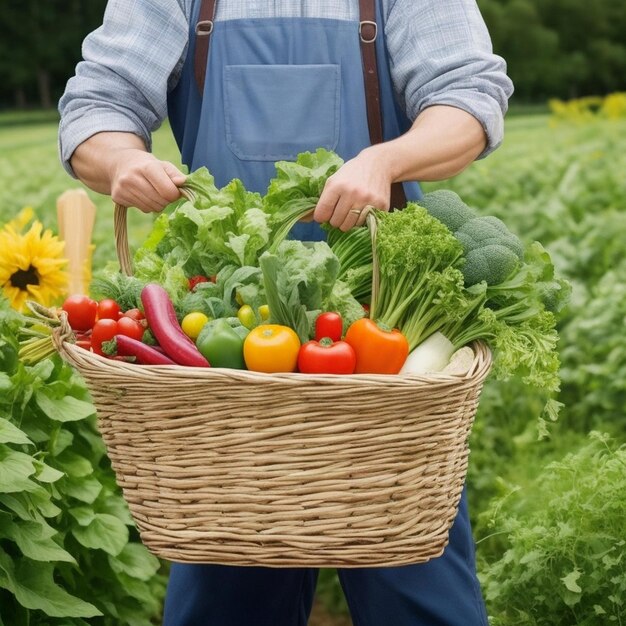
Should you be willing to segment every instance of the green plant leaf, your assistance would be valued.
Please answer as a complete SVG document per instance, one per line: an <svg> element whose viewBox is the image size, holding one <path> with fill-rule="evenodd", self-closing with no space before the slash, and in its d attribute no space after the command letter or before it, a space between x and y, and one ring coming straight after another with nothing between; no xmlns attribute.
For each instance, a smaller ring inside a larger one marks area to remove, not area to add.
<svg viewBox="0 0 626 626"><path fill-rule="evenodd" d="M69 476L79 478L87 476L93 473L93 467L90 460L70 450L66 449L56 457L56 463L59 468Z"/></svg>
<svg viewBox="0 0 626 626"><path fill-rule="evenodd" d="M45 483L53 483L64 477L64 473L40 461L36 461L35 464L37 468L36 477L38 481Z"/></svg>
<svg viewBox="0 0 626 626"><path fill-rule="evenodd" d="M77 521L80 526L87 526L92 523L96 516L95 512L91 507L85 506L81 506L77 507L73 507L68 511L73 518Z"/></svg>
<svg viewBox="0 0 626 626"><path fill-rule="evenodd" d="M11 378L8 374L4 372L0 372L0 392L6 392L10 391L13 387L13 382L12 384Z"/></svg>
<svg viewBox="0 0 626 626"><path fill-rule="evenodd" d="M57 561L76 563L75 558L55 542L51 538L59 533L45 522L23 521L14 522L9 514L0 513L0 536L15 542L25 556L36 561L46 561L50 562Z"/></svg>
<svg viewBox="0 0 626 626"><path fill-rule="evenodd" d="M36 485L34 489L26 495L31 508L35 509L47 518L55 517L61 513L61 509L57 505L52 502L50 492L44 488L38 485Z"/></svg>
<svg viewBox="0 0 626 626"><path fill-rule="evenodd" d="M35 400L42 411L51 419L62 422L66 422L82 420L94 414L95 410L93 404L70 396L65 396L58 398L54 396L44 388L36 391L35 396Z"/></svg>
<svg viewBox="0 0 626 626"><path fill-rule="evenodd" d="M29 477L35 473L36 469L33 459L29 455L13 450L5 445L0 445L0 493L13 493L23 491L30 491L36 487L36 483L32 482Z"/></svg>
<svg viewBox="0 0 626 626"><path fill-rule="evenodd" d="M23 431L6 419L0 417L0 443L26 444L33 445L30 440Z"/></svg>
<svg viewBox="0 0 626 626"><path fill-rule="evenodd" d="M108 559L112 569L117 573L122 572L134 578L145 581L150 580L158 571L160 567L160 562L156 557L149 553L145 546L139 543L128 543L116 557L109 556Z"/></svg>
<svg viewBox="0 0 626 626"><path fill-rule="evenodd" d="M561 578L561 580L564 584L568 590L574 593L581 593L582 589L577 582L581 575L580 571L576 569L571 572L564 577Z"/></svg>
<svg viewBox="0 0 626 626"><path fill-rule="evenodd" d="M53 577L54 569L53 565L22 559L13 560L5 553L0 550L0 586L14 594L18 602L27 609L40 610L50 617L94 617L103 615L95 606L70 594L54 582Z"/></svg>
<svg viewBox="0 0 626 626"><path fill-rule="evenodd" d="M129 539L129 532L124 523L111 515L97 513L93 521L86 526L77 526L72 529L72 533L80 544L88 548L97 549L101 549L113 556L117 556L123 550Z"/></svg>
<svg viewBox="0 0 626 626"><path fill-rule="evenodd" d="M81 477L83 478L66 477L57 483L58 487L63 493L91 505L96 499L102 490L102 484L93 476Z"/></svg>
<svg viewBox="0 0 626 626"><path fill-rule="evenodd" d="M73 443L74 435L70 431L62 429L60 423L58 426L58 430L55 430L50 440L49 451L54 456L58 456Z"/></svg>

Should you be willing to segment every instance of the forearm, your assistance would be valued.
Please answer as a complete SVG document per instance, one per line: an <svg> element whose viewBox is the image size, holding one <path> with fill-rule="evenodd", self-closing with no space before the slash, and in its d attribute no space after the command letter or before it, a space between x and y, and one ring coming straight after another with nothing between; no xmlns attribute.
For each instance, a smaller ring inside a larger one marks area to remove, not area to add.
<svg viewBox="0 0 626 626"><path fill-rule="evenodd" d="M423 181L443 180L458 174L474 161L484 150L487 144L487 137L481 124L474 116L459 108L442 105L427 107L416 119L410 130L396 139L368 148L388 172L391 182L414 180Z"/></svg>
<svg viewBox="0 0 626 626"><path fill-rule="evenodd" d="M315 210L314 217L319 222L329 221L331 225L347 230L357 224L363 223L364 219L359 210L368 205L387 211L390 206L390 187L393 182L412 180L424 181L448 178L460 172L485 150L487 142L486 134L481 124L475 117L461 109L449 106L437 105L425 109L418 117L409 131L399 138L366 148L345 164L328 179Z"/></svg>
<svg viewBox="0 0 626 626"><path fill-rule="evenodd" d="M117 163L123 150L138 150L147 152L144 142L140 137L132 133L124 132L101 132L94 135L79 145L72 155L70 163L77 177L87 186L97 192L107 195L111 195L111 187Z"/></svg>

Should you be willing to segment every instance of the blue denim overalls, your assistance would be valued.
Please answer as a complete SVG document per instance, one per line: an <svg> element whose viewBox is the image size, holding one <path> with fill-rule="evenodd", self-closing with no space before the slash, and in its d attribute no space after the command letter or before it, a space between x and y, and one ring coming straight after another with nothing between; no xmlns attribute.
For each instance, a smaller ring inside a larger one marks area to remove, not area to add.
<svg viewBox="0 0 626 626"><path fill-rule="evenodd" d="M199 95L194 76L194 52L195 30L200 2L195 0L190 29L190 45L180 81L169 97L169 118L185 164L193 170L206 165L220 187L235 177L241 179L249 190L264 193L275 172L274 161L295 159L297 153L322 147L335 151L346 161L370 144L365 102L358 21L312 18L240 19L214 22L203 97ZM390 568L344 569L338 573L356 626L487 626L486 615L475 571L474 547L467 510L465 493L444 555L425 564ZM306 626L318 575L315 569L281 569L173 563L166 600L164 626ZM390 140L405 131L410 123L395 104L382 29L378 27L377 48L384 138ZM323 232L315 222L297 224L291 235L304 240L323 239ZM404 183L407 199L421 197L417 183ZM380 9L376 20L382 25Z"/></svg>

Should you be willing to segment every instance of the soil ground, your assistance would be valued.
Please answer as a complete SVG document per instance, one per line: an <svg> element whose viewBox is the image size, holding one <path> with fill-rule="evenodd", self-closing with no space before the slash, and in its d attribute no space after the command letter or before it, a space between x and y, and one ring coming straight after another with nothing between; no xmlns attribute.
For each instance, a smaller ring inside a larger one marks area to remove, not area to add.
<svg viewBox="0 0 626 626"><path fill-rule="evenodd" d="M325 608L322 603L315 599L311 615L307 626L352 626L352 622L349 615L337 615L329 613Z"/></svg>

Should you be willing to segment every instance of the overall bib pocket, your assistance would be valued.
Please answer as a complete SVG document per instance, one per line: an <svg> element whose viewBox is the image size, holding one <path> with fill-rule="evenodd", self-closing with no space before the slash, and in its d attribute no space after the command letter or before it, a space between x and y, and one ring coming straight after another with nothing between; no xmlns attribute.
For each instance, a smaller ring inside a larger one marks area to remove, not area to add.
<svg viewBox="0 0 626 626"><path fill-rule="evenodd" d="M224 67L225 123L227 145L236 157L242 160L266 161L295 160L298 153L323 147L328 150L335 150L339 136L340 90L340 66L336 64L318 65L228 65Z"/></svg>

